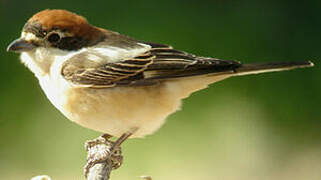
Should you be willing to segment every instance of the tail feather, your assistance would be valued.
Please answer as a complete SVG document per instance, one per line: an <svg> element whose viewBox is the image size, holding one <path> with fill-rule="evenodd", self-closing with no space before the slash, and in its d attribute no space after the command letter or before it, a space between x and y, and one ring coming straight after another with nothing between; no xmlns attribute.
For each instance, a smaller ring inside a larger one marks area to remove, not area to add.
<svg viewBox="0 0 321 180"><path fill-rule="evenodd" d="M310 61L298 61L296 62L274 62L260 63L256 63L244 64L235 69L235 75L237 76L242 75L255 74L269 72L280 71L289 70L297 68L300 68L311 67L315 65Z"/></svg>

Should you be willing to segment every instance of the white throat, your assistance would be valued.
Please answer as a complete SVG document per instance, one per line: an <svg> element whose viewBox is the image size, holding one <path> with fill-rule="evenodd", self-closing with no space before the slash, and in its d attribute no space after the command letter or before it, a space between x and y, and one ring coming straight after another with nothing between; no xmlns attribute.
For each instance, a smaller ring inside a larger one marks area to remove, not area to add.
<svg viewBox="0 0 321 180"><path fill-rule="evenodd" d="M21 55L21 61L39 78L44 76L50 74L51 69L53 64L57 61L60 65L61 64L67 60L72 56L75 54L79 53L79 51L74 51L70 52L52 48L47 48L39 47L35 49L35 50L27 52L23 52Z"/></svg>

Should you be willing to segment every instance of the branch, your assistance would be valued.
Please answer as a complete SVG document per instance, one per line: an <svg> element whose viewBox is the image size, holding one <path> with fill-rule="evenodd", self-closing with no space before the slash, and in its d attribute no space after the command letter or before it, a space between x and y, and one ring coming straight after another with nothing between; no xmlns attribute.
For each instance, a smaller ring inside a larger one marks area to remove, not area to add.
<svg viewBox="0 0 321 180"><path fill-rule="evenodd" d="M110 175L111 171L120 167L122 163L123 158L121 154L121 148L117 146L117 149L112 149L114 144L114 142L108 140L108 137L101 136L91 141L87 141L85 144L85 147L88 154L87 159L87 163L84 169L85 177L89 180L109 180Z"/></svg>
<svg viewBox="0 0 321 180"><path fill-rule="evenodd" d="M89 180L109 180L110 175L112 168L110 163L97 163L99 164L95 164L92 168L91 167L87 176L87 178Z"/></svg>
<svg viewBox="0 0 321 180"><path fill-rule="evenodd" d="M87 180L109 180L111 171L120 167L122 163L123 159L120 145L125 139L129 137L130 133L124 135L115 142L108 140L111 136L103 135L93 140L88 141L85 143L85 147L88 154L87 157L87 163L84 169L84 173ZM49 176L44 175L42 176L36 176L30 180L51 180ZM142 176L140 177L146 180L151 180L151 176Z"/></svg>

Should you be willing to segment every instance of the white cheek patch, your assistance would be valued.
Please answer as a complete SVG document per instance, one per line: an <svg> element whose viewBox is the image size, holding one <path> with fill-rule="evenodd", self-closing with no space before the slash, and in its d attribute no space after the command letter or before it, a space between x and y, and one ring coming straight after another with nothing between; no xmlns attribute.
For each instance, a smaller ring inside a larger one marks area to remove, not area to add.
<svg viewBox="0 0 321 180"><path fill-rule="evenodd" d="M39 47L41 48L37 48L35 51L35 56L37 61L41 63L42 62L48 60L46 61L50 60L50 54L45 48Z"/></svg>

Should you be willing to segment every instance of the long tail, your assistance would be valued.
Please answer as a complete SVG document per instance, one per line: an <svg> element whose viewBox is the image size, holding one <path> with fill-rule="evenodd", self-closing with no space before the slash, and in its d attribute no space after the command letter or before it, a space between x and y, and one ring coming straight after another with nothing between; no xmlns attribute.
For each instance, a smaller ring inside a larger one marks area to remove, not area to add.
<svg viewBox="0 0 321 180"><path fill-rule="evenodd" d="M311 67L315 65L310 61L299 61L297 62L274 62L260 63L256 63L244 64L239 67L235 69L235 75L237 76L242 75L255 74L269 72L280 71L289 70L297 68L302 68Z"/></svg>
<svg viewBox="0 0 321 180"><path fill-rule="evenodd" d="M192 70L192 73L179 77L185 77L187 76L191 78L179 78L174 81L167 81L168 84L172 89L175 94L179 94L181 98L186 98L192 93L199 90L206 88L210 84L223 80L232 76L233 76L262 73L267 72L280 71L293 69L297 68L312 67L313 63L309 61L293 62L273 62L261 63L241 64L237 61L233 61L225 67L224 66L219 68L215 67L218 69L211 70L214 68L204 70L197 69L195 74Z"/></svg>

